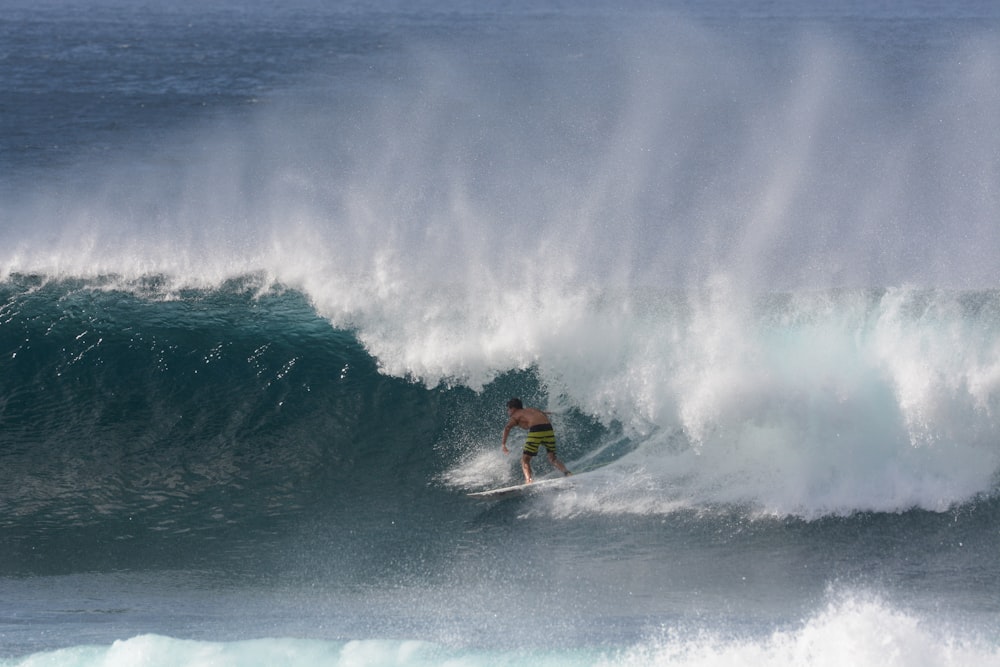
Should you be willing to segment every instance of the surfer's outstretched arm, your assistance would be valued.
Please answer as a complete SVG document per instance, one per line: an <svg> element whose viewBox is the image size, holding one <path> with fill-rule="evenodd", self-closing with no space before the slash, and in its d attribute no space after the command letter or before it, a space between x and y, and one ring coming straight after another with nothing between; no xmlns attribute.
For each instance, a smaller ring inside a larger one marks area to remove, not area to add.
<svg viewBox="0 0 1000 667"><path fill-rule="evenodd" d="M503 432L501 449L504 454L508 454L509 450L506 443L509 435L510 430L516 425L516 421L512 418L506 425Z"/></svg>

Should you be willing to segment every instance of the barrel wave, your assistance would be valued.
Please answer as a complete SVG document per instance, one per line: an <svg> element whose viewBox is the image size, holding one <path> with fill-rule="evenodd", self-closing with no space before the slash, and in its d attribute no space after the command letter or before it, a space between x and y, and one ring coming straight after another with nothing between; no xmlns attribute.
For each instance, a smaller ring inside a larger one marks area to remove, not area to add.
<svg viewBox="0 0 1000 667"><path fill-rule="evenodd" d="M247 276L210 289L173 289L156 277L128 284L120 279L55 280L19 276L4 283L3 335L5 523L35 533L126 522L141 534L165 535L252 526L326 505L378 502L431 487L457 491L511 480L511 464L494 451L506 395L524 395L558 412L563 451L585 468L603 467L604 482L559 507L567 513L669 513L680 508L732 507L751 512L809 518L866 511L945 510L993 496L1000 467L995 443L1000 375L1000 298L996 292L866 291L771 295L741 307L719 288L712 292L595 299L581 305L577 323L549 332L551 348L523 368L493 368L476 379L462 378L463 358L447 383L390 374L362 344L368 332L339 329L318 314L307 295ZM392 340L399 357L419 358L423 340Z"/></svg>

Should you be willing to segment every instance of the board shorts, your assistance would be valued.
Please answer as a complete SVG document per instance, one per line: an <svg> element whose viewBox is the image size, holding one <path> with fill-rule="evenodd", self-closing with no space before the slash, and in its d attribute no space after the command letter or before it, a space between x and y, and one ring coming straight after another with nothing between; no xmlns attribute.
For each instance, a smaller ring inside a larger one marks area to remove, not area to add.
<svg viewBox="0 0 1000 667"><path fill-rule="evenodd" d="M554 455L556 451L556 443L554 430L551 424L538 424L530 428L525 441L523 449L523 453L529 456L536 456L540 447L544 446L549 453Z"/></svg>

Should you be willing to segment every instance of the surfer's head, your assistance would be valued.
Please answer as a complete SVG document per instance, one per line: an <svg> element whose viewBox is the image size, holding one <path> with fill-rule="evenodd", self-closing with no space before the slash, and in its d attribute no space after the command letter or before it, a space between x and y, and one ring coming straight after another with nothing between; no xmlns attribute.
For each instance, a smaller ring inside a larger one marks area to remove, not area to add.
<svg viewBox="0 0 1000 667"><path fill-rule="evenodd" d="M523 405L522 401L518 398L511 398L507 403L507 408L517 410L523 409Z"/></svg>

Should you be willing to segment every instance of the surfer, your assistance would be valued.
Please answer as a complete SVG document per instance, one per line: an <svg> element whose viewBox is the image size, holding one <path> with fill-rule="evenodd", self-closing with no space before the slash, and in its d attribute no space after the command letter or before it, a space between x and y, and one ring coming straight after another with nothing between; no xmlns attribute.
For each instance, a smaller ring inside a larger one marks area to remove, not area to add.
<svg viewBox="0 0 1000 667"><path fill-rule="evenodd" d="M547 412L533 408L525 408L519 398L511 398L507 404L507 413L510 418L503 431L502 444L502 450L504 454L508 454L507 440L510 430L515 426L525 429L528 433L524 444L521 462L526 484L533 483L531 460L538 452L540 446L545 446L550 463L567 477L572 474L556 456L556 445L554 429L550 423Z"/></svg>

